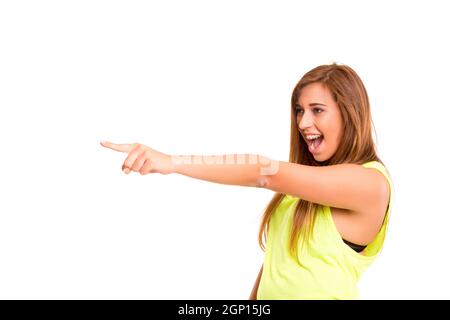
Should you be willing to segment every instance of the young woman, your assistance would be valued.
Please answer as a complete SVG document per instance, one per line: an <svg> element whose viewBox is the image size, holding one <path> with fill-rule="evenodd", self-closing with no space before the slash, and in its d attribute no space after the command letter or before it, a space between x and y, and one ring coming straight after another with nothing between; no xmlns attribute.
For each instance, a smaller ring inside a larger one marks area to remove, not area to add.
<svg viewBox="0 0 450 320"><path fill-rule="evenodd" d="M265 252L265 259L249 299L359 299L357 283L361 275L379 255L384 242L390 211L392 183L388 172L377 155L372 136L373 129L368 96L362 81L353 69L347 66L334 64L319 66L306 73L294 88L291 101L291 134L289 162L277 161L257 155L191 156L171 156L157 151L141 144L117 144L102 142L103 146L117 151L129 153L122 168L126 174L132 171L139 172L144 175L150 173L178 173L195 178L217 183L265 188L276 191L263 216L259 233L259 244Z"/></svg>

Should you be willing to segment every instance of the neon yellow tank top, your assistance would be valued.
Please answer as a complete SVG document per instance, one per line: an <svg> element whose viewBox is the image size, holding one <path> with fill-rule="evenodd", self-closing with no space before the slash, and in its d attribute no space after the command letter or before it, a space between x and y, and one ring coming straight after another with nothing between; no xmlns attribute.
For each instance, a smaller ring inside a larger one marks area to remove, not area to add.
<svg viewBox="0 0 450 320"><path fill-rule="evenodd" d="M384 242L389 218L393 194L393 186L390 178L384 166L376 160L362 164L363 167L379 170L387 179L391 189L389 204L382 227L375 238L364 250L364 256L358 253L344 243L334 223L329 206L318 206L314 223L311 240L304 244L303 248L299 248L298 255L301 262L295 260L289 253L289 240L293 214L299 199L286 194L270 219L263 270L257 294L257 300L290 299L359 299L357 283L363 272L370 266L380 253Z"/></svg>

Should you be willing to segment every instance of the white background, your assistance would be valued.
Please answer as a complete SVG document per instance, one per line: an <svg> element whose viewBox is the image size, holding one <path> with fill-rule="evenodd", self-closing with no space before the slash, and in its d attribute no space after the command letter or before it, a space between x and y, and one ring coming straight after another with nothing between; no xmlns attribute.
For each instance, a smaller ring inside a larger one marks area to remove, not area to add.
<svg viewBox="0 0 450 320"><path fill-rule="evenodd" d="M447 207L449 86L448 12L443 1L220 1L4 1L0 2L0 189L0 299L248 299L264 256L256 241L261 214L274 192L268 190L216 184L177 175L126 175L120 170L126 155L99 146L102 139L117 143L139 142L169 154L213 154L252 153L286 161L289 153L290 100L293 87L305 72L318 65L336 62L349 65L360 75L369 93L380 156L390 170L396 190L389 232L382 254L360 280L361 299L450 299L449 211Z"/></svg>

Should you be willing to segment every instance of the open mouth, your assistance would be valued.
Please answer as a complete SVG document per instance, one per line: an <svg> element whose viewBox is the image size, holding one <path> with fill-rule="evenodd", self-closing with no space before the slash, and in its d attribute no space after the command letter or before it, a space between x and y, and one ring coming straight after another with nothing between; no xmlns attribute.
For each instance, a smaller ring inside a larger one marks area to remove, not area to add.
<svg viewBox="0 0 450 320"><path fill-rule="evenodd" d="M318 136L313 138L305 138L306 143L308 144L308 148L311 153L317 153L320 146L323 140L323 135Z"/></svg>

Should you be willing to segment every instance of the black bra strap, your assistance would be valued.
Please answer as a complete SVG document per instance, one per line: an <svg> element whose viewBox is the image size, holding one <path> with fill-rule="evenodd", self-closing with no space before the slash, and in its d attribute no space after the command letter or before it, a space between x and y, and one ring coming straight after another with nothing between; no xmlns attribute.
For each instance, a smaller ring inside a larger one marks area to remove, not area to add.
<svg viewBox="0 0 450 320"><path fill-rule="evenodd" d="M359 245L355 244L344 239L342 239L344 242L354 250L357 252L360 252L364 250L367 246Z"/></svg>

